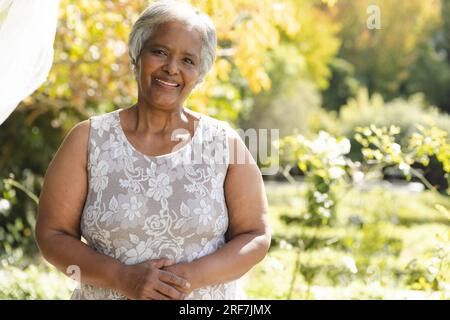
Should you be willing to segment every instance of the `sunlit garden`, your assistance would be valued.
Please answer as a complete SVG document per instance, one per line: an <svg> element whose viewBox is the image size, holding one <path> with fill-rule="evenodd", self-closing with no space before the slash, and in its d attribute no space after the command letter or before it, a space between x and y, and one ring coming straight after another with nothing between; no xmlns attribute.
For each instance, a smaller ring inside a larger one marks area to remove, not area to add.
<svg viewBox="0 0 450 320"><path fill-rule="evenodd" d="M255 159L263 173L269 168L277 168L263 175L268 200L272 239L268 255L240 280L247 297L253 299L421 299L446 300L450 298L450 0L430 1L277 0L265 1L243 0L191 0L192 4L211 16L218 33L217 59L205 82L188 98L187 107L227 122L235 129L279 129L279 137L270 141L270 155L256 155ZM0 299L69 299L77 283L44 260L36 244L34 233L40 192L47 167L65 136L75 124L94 115L128 107L136 101L136 86L127 51L127 38L133 23L149 1L78 1L60 0L53 66L46 82L22 102L0 128Z"/></svg>

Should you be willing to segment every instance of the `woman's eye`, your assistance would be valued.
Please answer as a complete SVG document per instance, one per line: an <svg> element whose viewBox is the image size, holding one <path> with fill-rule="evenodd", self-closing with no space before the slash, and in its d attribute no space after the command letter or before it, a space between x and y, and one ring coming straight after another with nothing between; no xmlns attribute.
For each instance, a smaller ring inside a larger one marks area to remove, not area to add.
<svg viewBox="0 0 450 320"><path fill-rule="evenodd" d="M185 58L185 63L186 61L189 65L190 64L194 65L194 63L191 59L187 58Z"/></svg>
<svg viewBox="0 0 450 320"><path fill-rule="evenodd" d="M165 52L162 50L153 50L153 52L159 55L165 55Z"/></svg>

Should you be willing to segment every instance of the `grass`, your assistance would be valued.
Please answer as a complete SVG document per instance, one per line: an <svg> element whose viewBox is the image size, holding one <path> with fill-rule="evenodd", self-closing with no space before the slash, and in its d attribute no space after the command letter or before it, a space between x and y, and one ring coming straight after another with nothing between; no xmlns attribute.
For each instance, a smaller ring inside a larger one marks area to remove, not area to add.
<svg viewBox="0 0 450 320"><path fill-rule="evenodd" d="M450 198L427 192L407 194L403 192L377 188L367 191L352 190L339 202L336 226L309 227L302 224L301 216L305 209L304 185L267 183L266 188L270 206L270 218L273 235L272 246L266 258L240 280L249 298L260 299L354 299L450 299L450 272L449 253L450 224L442 209L450 210ZM23 264L24 258L19 256L0 260L0 299L68 299L76 283L39 258L28 264ZM312 244L307 250L298 250L298 240Z"/></svg>

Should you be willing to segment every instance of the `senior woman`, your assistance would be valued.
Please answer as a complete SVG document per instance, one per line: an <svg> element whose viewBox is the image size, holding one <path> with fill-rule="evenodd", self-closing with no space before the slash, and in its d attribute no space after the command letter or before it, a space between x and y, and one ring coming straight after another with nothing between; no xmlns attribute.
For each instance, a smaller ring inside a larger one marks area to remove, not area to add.
<svg viewBox="0 0 450 320"><path fill-rule="evenodd" d="M70 131L49 165L40 197L36 236L38 245L44 257L64 273L71 264L79 267L82 285L72 294L72 299L233 299L244 298L237 280L263 259L269 249L270 237L267 216L267 203L260 171L237 133L223 122L184 107L184 101L196 85L200 84L215 60L216 33L211 20L187 4L171 1L158 1L149 6L135 23L129 38L129 51L138 85L138 99L135 105L91 118L78 124Z"/></svg>

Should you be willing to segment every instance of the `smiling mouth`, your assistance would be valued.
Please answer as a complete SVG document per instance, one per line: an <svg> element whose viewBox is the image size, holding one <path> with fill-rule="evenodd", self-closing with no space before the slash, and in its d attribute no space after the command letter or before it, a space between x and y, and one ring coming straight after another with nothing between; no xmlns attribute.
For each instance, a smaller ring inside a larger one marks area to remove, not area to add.
<svg viewBox="0 0 450 320"><path fill-rule="evenodd" d="M163 87L170 88L176 88L180 86L180 84L175 83L162 80L158 78L154 78L154 79L156 82L158 84Z"/></svg>

